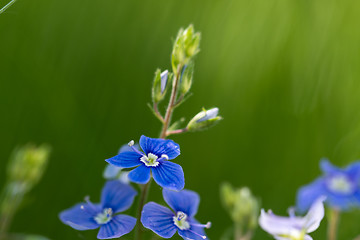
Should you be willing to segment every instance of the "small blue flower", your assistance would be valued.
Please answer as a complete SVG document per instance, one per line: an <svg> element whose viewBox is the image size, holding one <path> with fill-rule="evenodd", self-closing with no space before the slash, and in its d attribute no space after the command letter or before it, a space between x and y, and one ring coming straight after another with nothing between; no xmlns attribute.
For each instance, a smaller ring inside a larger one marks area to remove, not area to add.
<svg viewBox="0 0 360 240"><path fill-rule="evenodd" d="M290 208L289 217L283 217L274 215L270 209L267 213L262 208L261 213L259 220L259 225L267 232L274 236L275 239L280 240L313 240L308 234L314 231L319 227L322 220L324 216L324 209L323 202L326 198L322 196L315 201L308 212L304 217L295 216L293 208Z"/></svg>
<svg viewBox="0 0 360 240"><path fill-rule="evenodd" d="M136 218L118 213L125 211L132 205L134 198L137 194L135 190L129 185L124 184L117 180L113 181L108 181L105 185L102 191L101 200L101 204L92 204L88 198L85 199L87 203L82 203L75 205L75 206L60 213L59 218L64 224L68 225L77 230L87 230L100 228L97 237L99 239L103 239L118 238L132 231L136 223Z"/></svg>
<svg viewBox="0 0 360 240"><path fill-rule="evenodd" d="M153 202L150 202L145 205L142 212L141 221L144 226L164 238L171 238L177 231L180 236L186 240L190 239L195 240L207 239L203 228L208 228L212 225L209 221L206 225L199 223L194 217L197 212L200 200L199 195L193 191L183 190L179 192L163 189L163 196L166 203L171 207L173 211L168 208Z"/></svg>
<svg viewBox="0 0 360 240"><path fill-rule="evenodd" d="M337 167L331 164L327 159L323 159L320 163L320 167L323 173L323 175L308 185L303 187L298 191L297 200L297 205L300 211L305 212L317 198L322 195L327 197L326 203L332 207L341 210L347 210L352 207L360 206L360 163L359 161L352 164L343 169Z"/></svg>
<svg viewBox="0 0 360 240"><path fill-rule="evenodd" d="M180 146L171 140L167 140L150 138L145 136L141 136L140 141L140 145L144 153L134 147L134 141L130 141L129 145L133 151L122 152L116 156L106 160L109 163L119 167L126 168L137 167L129 173L128 178L133 182L141 184L147 183L150 179L151 173L156 183L160 185L161 187L175 190L179 190L183 189L185 183L183 170L181 166L170 161L167 161L175 158L180 155Z"/></svg>

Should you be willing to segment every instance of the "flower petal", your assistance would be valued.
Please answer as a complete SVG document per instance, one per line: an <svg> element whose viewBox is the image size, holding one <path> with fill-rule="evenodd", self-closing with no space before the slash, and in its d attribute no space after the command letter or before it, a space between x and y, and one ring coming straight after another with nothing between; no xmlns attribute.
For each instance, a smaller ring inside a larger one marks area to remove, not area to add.
<svg viewBox="0 0 360 240"><path fill-rule="evenodd" d="M152 171L153 177L156 183L160 185L161 187L179 191L183 189L185 184L184 173L182 167L179 165L169 161L163 161L156 167L152 167Z"/></svg>
<svg viewBox="0 0 360 240"><path fill-rule="evenodd" d="M120 172L123 168L114 166L115 165L109 164L108 164L105 169L103 173L103 177L106 179L114 179L118 176Z"/></svg>
<svg viewBox="0 0 360 240"><path fill-rule="evenodd" d="M128 176L129 180L136 183L143 184L147 183L150 179L150 167L145 166L145 164L143 164L133 170L129 172Z"/></svg>
<svg viewBox="0 0 360 240"><path fill-rule="evenodd" d="M111 158L105 160L105 161L118 167L127 168L139 166L141 163L140 158L143 156L138 153L134 152L127 151L129 152L123 152Z"/></svg>
<svg viewBox="0 0 360 240"><path fill-rule="evenodd" d="M108 181L105 185L102 191L101 200L102 205L103 209L106 208L111 208L114 213L125 211L127 209L132 205L134 198L137 194L137 192L129 185L123 183L117 180L112 180L114 181Z"/></svg>
<svg viewBox="0 0 360 240"><path fill-rule="evenodd" d="M259 225L267 232L273 235L291 236L293 234L297 232L300 232L303 226L304 226L304 222L303 218L297 217L283 217L275 215L270 211L266 212L262 208L261 213L261 214L259 218Z"/></svg>
<svg viewBox="0 0 360 240"><path fill-rule="evenodd" d="M136 224L136 218L126 215L117 215L112 218L110 222L101 226L99 232L97 236L98 239L105 239L118 238L132 231Z"/></svg>
<svg viewBox="0 0 360 240"><path fill-rule="evenodd" d="M195 240L202 240L207 239L209 240L209 238L207 238L205 233L204 228L200 227L196 227L191 224L200 224L199 222L194 219L190 219L192 220L189 220L190 225L190 229L186 230L182 230L178 229L178 234L183 238L186 240L190 240L188 239Z"/></svg>
<svg viewBox="0 0 360 240"><path fill-rule="evenodd" d="M181 211L188 215L188 216L193 217L197 212L200 200L199 196L196 192L188 190L183 190L178 192L170 190L164 189L163 190L163 196L166 203L175 211Z"/></svg>
<svg viewBox="0 0 360 240"><path fill-rule="evenodd" d="M155 154L159 157L161 157L161 155L165 154L167 155L169 159L173 159L180 155L180 147L178 144L171 140L158 139L154 138L150 138L143 135L142 135L140 139L140 145L142 149L146 154L151 153Z"/></svg>
<svg viewBox="0 0 360 240"><path fill-rule="evenodd" d="M173 221L174 213L169 209L168 208L153 202L148 202L143 208L141 219L141 221L144 227L149 229L151 230L160 236L164 238L171 238L175 233L177 229Z"/></svg>
<svg viewBox="0 0 360 240"><path fill-rule="evenodd" d="M355 182L360 182L360 161L358 161L351 164L346 167L345 171L348 177Z"/></svg>
<svg viewBox="0 0 360 240"><path fill-rule="evenodd" d="M342 171L341 169L333 165L327 158L322 158L324 159L321 159L320 163L320 167L323 173L327 175L337 174L338 173Z"/></svg>
<svg viewBox="0 0 360 240"><path fill-rule="evenodd" d="M299 211L303 213L307 211L316 200L323 195L328 196L325 184L325 179L321 177L310 183L310 184L300 188L297 194L297 207Z"/></svg>
<svg viewBox="0 0 360 240"><path fill-rule="evenodd" d="M310 233L316 230L320 225L320 223L324 216L324 211L325 213L323 202L325 201L326 197L322 196L323 197L318 198L311 207L310 209L304 218L305 222L305 228L307 233Z"/></svg>
<svg viewBox="0 0 360 240"><path fill-rule="evenodd" d="M83 204L80 203L69 209L62 211L59 215L60 220L65 224L68 225L77 230L84 230L95 229L99 227L99 226L94 219L95 216L101 211L101 207L99 205L95 205Z"/></svg>

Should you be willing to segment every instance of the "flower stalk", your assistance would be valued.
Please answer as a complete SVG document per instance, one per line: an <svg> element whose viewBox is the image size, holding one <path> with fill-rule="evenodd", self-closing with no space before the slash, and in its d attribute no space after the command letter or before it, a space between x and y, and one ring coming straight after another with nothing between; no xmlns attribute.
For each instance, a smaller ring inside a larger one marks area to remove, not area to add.
<svg viewBox="0 0 360 240"><path fill-rule="evenodd" d="M11 0L10 2L6 4L3 8L0 9L0 14L1 14L16 2L18 0Z"/></svg>
<svg viewBox="0 0 360 240"><path fill-rule="evenodd" d="M330 211L329 218L329 223L327 232L328 236L328 240L336 240L337 238L337 231L339 222L340 214L340 210L336 208L332 208Z"/></svg>

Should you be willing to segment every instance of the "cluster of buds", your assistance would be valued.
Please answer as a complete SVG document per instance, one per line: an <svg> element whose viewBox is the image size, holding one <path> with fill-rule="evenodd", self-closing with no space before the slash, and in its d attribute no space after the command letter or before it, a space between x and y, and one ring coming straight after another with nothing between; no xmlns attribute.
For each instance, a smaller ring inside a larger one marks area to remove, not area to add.
<svg viewBox="0 0 360 240"><path fill-rule="evenodd" d="M221 196L223 204L226 209L231 217L231 218L235 225L239 226L247 231L253 231L257 226L258 219L260 208L259 200L253 196L249 188L243 187L238 189L234 189L229 183L224 183L221 187Z"/></svg>
<svg viewBox="0 0 360 240"><path fill-rule="evenodd" d="M8 182L16 184L23 187L23 191L28 191L35 185L36 185L41 178L46 167L48 159L50 152L50 147L47 145L42 145L37 147L33 145L29 144L22 147L15 149L10 159L7 171L8 178Z"/></svg>

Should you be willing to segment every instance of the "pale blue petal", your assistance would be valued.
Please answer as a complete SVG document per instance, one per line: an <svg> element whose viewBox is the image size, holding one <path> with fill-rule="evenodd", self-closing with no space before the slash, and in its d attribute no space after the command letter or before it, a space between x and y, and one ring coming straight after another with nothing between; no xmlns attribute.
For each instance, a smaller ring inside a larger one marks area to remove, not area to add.
<svg viewBox="0 0 360 240"><path fill-rule="evenodd" d="M108 164L105 169L103 173L103 177L108 180L117 178L118 175L123 168L114 166L115 165L109 164Z"/></svg>
<svg viewBox="0 0 360 240"><path fill-rule="evenodd" d="M178 144L171 140L158 139L154 138L150 138L143 135L140 139L140 145L142 149L146 154L151 153L152 153L160 157L164 154L166 154L167 155L169 159L173 159L180 155L180 147Z"/></svg>
<svg viewBox="0 0 360 240"><path fill-rule="evenodd" d="M136 218L126 215L117 215L112 218L110 222L101 226L99 232L97 236L98 239L105 239L118 238L132 231L136 224Z"/></svg>
<svg viewBox="0 0 360 240"><path fill-rule="evenodd" d="M141 164L140 158L143 156L138 153L134 152L123 152L111 158L105 160L105 161L118 167L126 168L135 167Z"/></svg>
<svg viewBox="0 0 360 240"><path fill-rule="evenodd" d="M181 211L188 215L188 216L193 217L197 212L200 200L199 196L196 192L188 190L183 190L178 192L170 190L164 189L163 190L163 196L166 203L176 212Z"/></svg>
<svg viewBox="0 0 360 240"><path fill-rule="evenodd" d="M134 189L134 188L129 185L123 183L118 180L114 180L112 181L108 181L105 185L102 191L101 200L101 201L103 208L111 208L114 213L121 212L126 210L132 205L134 198L137 194L137 193Z"/></svg>
<svg viewBox="0 0 360 240"><path fill-rule="evenodd" d="M178 191L183 189L185 184L184 173L181 166L172 162L168 161L163 161L156 167L152 167L152 171L153 177L156 183L162 187L165 188Z"/></svg>
<svg viewBox="0 0 360 240"><path fill-rule="evenodd" d="M125 144L121 146L118 152L118 154L122 153L123 152L128 152L126 151L134 152L133 148L128 145L130 144ZM139 144L134 144L133 147L138 150L140 150Z"/></svg>
<svg viewBox="0 0 360 240"><path fill-rule="evenodd" d="M171 238L175 233L177 229L173 221L174 213L169 209L163 206L153 202L148 202L143 208L141 219L141 221L144 227L149 229L151 230L160 236L164 238Z"/></svg>
<svg viewBox="0 0 360 240"><path fill-rule="evenodd" d="M144 164L141 165L133 170L129 172L128 176L129 180L136 183L143 184L147 183L150 179L150 167L148 167Z"/></svg>
<svg viewBox="0 0 360 240"><path fill-rule="evenodd" d="M359 183L360 181L360 161L358 161L351 164L344 170L348 177L353 181L357 183Z"/></svg>
<svg viewBox="0 0 360 240"><path fill-rule="evenodd" d="M83 204L78 204L71 208L66 210L62 211L59 215L60 220L65 224L68 225L77 230L84 230L95 229L99 227L99 226L94 219L95 216L100 212L101 212L101 207L98 205L90 205L85 203Z"/></svg>

